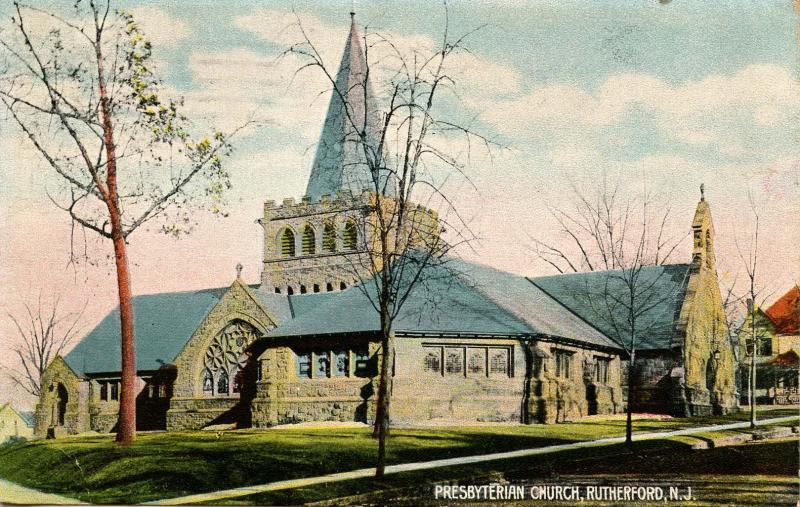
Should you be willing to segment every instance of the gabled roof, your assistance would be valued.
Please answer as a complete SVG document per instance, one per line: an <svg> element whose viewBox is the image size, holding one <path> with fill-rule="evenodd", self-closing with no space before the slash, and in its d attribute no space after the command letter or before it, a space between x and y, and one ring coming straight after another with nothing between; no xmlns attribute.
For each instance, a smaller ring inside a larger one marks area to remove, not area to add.
<svg viewBox="0 0 800 507"><path fill-rule="evenodd" d="M531 330L511 314L455 276L427 281L428 282L414 290L403 306L393 325L394 332L425 333L501 334L508 335L528 334ZM331 293L329 298L310 310L296 315L294 319L270 332L268 337L283 337L378 332L380 328L379 315L361 288L354 286L340 292ZM370 294L374 294L374 286L367 281L365 287Z"/></svg>
<svg viewBox="0 0 800 507"><path fill-rule="evenodd" d="M606 304L603 295L607 292L616 298L625 298L628 294L628 289L618 278L620 271L602 271L531 278L533 283L587 322L621 345L628 344L627 311L620 305L610 305L610 311ZM638 287L647 289L640 293L635 307L642 308L653 306L637 318L636 327L640 332L637 336L637 349L669 349L685 294L691 267L690 263L644 267Z"/></svg>
<svg viewBox="0 0 800 507"><path fill-rule="evenodd" d="M20 411L16 413L23 419L25 423L29 428L33 428L35 425L35 412L31 411Z"/></svg>
<svg viewBox="0 0 800 507"><path fill-rule="evenodd" d="M618 350L618 345L584 322L523 277L499 271L489 267L453 259L441 267L431 267L425 282L414 289L392 325L396 333L440 333L472 335L492 334L501 335L545 335ZM378 332L380 328L378 313L360 287L352 287L331 297L312 310L277 328L270 333L269 337L280 337ZM372 294L374 287L367 281L366 289Z"/></svg>
<svg viewBox="0 0 800 507"><path fill-rule="evenodd" d="M764 312L774 324L776 334L798 334L800 327L800 289L796 286L787 292Z"/></svg>
<svg viewBox="0 0 800 507"><path fill-rule="evenodd" d="M312 201L317 201L324 194L335 195L343 190L358 194L374 188L365 150L370 153L370 159L380 164L384 153L379 153L380 119L373 92L367 73L367 64L356 25L353 19L322 130L305 195ZM389 184L385 195L394 195L393 187ZM359 133L363 129L366 135L363 142Z"/></svg>
<svg viewBox="0 0 800 507"><path fill-rule="evenodd" d="M170 363L186 343L208 313L219 301L228 287L193 291L134 296L133 301L137 371L156 370L166 363ZM78 374L84 374L120 371L120 327L119 308L111 312L64 357L66 363Z"/></svg>
<svg viewBox="0 0 800 507"><path fill-rule="evenodd" d="M0 405L0 413L7 411L22 420L25 425L29 427L33 427L35 420L33 412L21 412L14 409L10 403L5 403L7 404Z"/></svg>

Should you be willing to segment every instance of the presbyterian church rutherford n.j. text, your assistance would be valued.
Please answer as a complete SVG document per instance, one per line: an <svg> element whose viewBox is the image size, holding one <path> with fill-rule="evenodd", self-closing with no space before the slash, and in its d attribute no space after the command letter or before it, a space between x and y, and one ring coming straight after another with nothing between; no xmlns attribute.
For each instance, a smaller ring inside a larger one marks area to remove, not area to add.
<svg viewBox="0 0 800 507"><path fill-rule="evenodd" d="M263 269L259 286L247 285L238 276L228 288L135 296L134 305L138 377L137 426L140 430L195 429L228 422L240 427L260 427L308 421L371 421L374 416L380 349L380 319L352 271L353 260L370 242L359 225L370 218L369 175L358 150L342 144L348 133L344 101L368 117L377 111L368 87L352 86L363 81L364 55L356 26L352 24L336 80L337 93L332 95L305 195L301 201L265 202L261 223L264 233ZM635 385L636 410L684 415L722 413L736 409L735 361L722 308L714 254L714 231L708 202L701 197L692 223L693 253L687 263L644 267L641 276L659 299L638 317L646 333L638 339L635 374L627 375L629 356L604 317L586 297L594 288L618 291L607 271L529 278L454 259L455 273L412 293L394 322L391 424L486 421L549 423L590 415L621 413L625 408L628 385ZM115 310L105 317L71 352L54 360L45 371L36 414L37 436L114 431L119 408L120 378L119 312ZM438 230L436 211L416 208ZM436 292L436 305L429 304L428 291Z"/></svg>

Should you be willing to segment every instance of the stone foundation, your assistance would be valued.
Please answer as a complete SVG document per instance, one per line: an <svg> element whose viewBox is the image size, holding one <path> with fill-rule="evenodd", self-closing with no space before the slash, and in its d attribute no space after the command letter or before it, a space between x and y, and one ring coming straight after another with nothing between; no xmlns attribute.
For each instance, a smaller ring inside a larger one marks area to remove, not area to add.
<svg viewBox="0 0 800 507"><path fill-rule="evenodd" d="M235 409L240 406L240 398L173 398L170 403L170 407L166 415L166 430L171 431L201 429L207 425L225 422L235 422Z"/></svg>

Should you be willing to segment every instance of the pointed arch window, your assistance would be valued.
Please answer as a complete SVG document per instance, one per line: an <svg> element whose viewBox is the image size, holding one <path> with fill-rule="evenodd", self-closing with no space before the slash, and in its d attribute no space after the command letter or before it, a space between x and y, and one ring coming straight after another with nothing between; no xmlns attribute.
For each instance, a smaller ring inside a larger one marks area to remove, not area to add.
<svg viewBox="0 0 800 507"><path fill-rule="evenodd" d="M203 374L203 378L202 383L204 393L209 395L213 394L213 376L210 370L205 369Z"/></svg>
<svg viewBox="0 0 800 507"><path fill-rule="evenodd" d="M204 357L204 367L202 381L202 389L204 394L209 396L216 395L222 396L237 395L241 389L240 381L241 373L250 358L247 349L258 337L258 331L247 322L236 320L228 324L212 341Z"/></svg>
<svg viewBox="0 0 800 507"><path fill-rule="evenodd" d="M217 381L217 393L221 395L225 395L229 394L229 385L227 373L228 372L222 371L219 374Z"/></svg>
<svg viewBox="0 0 800 507"><path fill-rule="evenodd" d="M345 224L343 234L343 246L345 250L355 250L357 245L357 231L355 221L349 219Z"/></svg>
<svg viewBox="0 0 800 507"><path fill-rule="evenodd" d="M330 221L326 221L323 228L322 247L323 252L332 253L336 252L336 232L334 224Z"/></svg>
<svg viewBox="0 0 800 507"><path fill-rule="evenodd" d="M302 240L301 245L301 250L303 255L312 255L316 253L316 236L313 228L310 224L306 224L303 230Z"/></svg>
<svg viewBox="0 0 800 507"><path fill-rule="evenodd" d="M295 236L293 231L287 226L281 233L279 242L280 244L281 255L285 257L295 257Z"/></svg>

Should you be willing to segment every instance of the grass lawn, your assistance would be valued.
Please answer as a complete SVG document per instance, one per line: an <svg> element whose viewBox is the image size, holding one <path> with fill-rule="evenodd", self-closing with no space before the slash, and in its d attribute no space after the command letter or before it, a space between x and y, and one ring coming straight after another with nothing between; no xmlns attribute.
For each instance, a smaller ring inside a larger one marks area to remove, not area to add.
<svg viewBox="0 0 800 507"><path fill-rule="evenodd" d="M224 432L219 438L215 432L182 432L141 434L130 448L117 448L111 435L78 437L0 446L0 477L41 491L60 494L95 503L133 503L287 479L313 476L374 466L376 447L368 428L290 428L277 430ZM503 451L624 435L624 420L614 419L585 421L554 425L493 425L457 428L394 429L388 448L388 461L392 464ZM656 431L746 418L746 413L727 417L635 421L635 431ZM769 417L796 414L791 408L788 412L770 411ZM429 470L414 480L434 475ZM538 458L538 462L550 462L549 458ZM497 465L485 464L490 469Z"/></svg>
<svg viewBox="0 0 800 507"><path fill-rule="evenodd" d="M739 446L704 450L692 450L684 443L673 439L635 442L631 449L622 444L562 452L545 456L538 456L392 475L379 483L366 479L254 495L212 502L216 505L291 505L309 503L322 506L375 505L410 506L441 505L443 500L436 501L433 493L434 483L482 484L506 482L517 485L607 486L650 485L663 487L678 486L683 496L691 486L694 502L678 502L684 506L707 505L795 505L798 493L798 437L779 441L751 443ZM574 502L545 502L536 500L520 503L531 505L574 505ZM581 502L581 505L615 505L611 503ZM494 501L484 505L501 506L507 503Z"/></svg>

